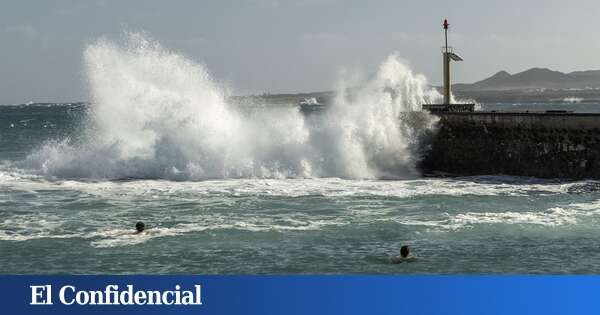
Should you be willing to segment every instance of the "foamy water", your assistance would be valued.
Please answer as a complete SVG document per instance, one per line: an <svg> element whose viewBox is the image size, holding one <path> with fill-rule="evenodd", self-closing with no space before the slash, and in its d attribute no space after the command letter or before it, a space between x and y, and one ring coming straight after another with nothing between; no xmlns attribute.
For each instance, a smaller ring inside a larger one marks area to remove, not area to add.
<svg viewBox="0 0 600 315"><path fill-rule="evenodd" d="M479 177L448 179L380 180L353 180L334 178L299 179L234 179L191 182L160 180L95 181L49 179L4 169L0 174L1 207L0 218L0 246L5 254L0 259L5 272L30 273L60 272L93 273L115 272L168 273L285 273L308 272L390 273L421 272L430 273L479 272L597 272L590 262L598 253L589 249L598 234L596 227L600 218L600 184L596 182L565 183L512 177ZM387 258L407 242L422 259L417 263L401 267L387 264ZM135 234L133 226L140 219L150 227L145 233ZM559 257L566 254L580 260L564 264ZM519 258L497 261L512 250ZM540 261L551 260L541 266Z"/></svg>
<svg viewBox="0 0 600 315"><path fill-rule="evenodd" d="M75 143L70 138L49 142L28 156L22 167L31 169L41 174L63 178L163 178L167 179L262 178L281 178L334 177L353 178L410 177L415 175L415 147L421 135L434 127L435 118L420 112L421 120L405 114L420 110L422 104L438 100L440 95L428 87L425 77L415 74L393 54L383 62L372 80L360 83L361 88L347 92L346 81L341 78L338 96L329 112L316 122L307 121L294 103L276 108L260 106L242 109L227 103L227 89L214 81L206 67L165 49L160 44L138 34L128 34L123 43L100 40L88 47L84 54L92 100L91 111L80 141Z"/></svg>

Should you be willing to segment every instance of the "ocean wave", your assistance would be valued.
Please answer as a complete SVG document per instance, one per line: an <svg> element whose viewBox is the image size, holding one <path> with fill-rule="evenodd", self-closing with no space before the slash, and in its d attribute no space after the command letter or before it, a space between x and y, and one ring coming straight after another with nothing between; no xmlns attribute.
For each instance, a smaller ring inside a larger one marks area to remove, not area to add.
<svg viewBox="0 0 600 315"><path fill-rule="evenodd" d="M372 196L406 198L421 196L525 196L534 195L539 196L569 193L589 193L598 184L594 181L572 182L558 182L507 177L492 177L483 182L481 177L453 179L430 178L407 180L352 180L337 178L277 179L236 179L192 181L144 180L71 180L51 178L41 175L37 175L9 166L0 166L0 186L13 190L33 191L40 190L57 190L76 191L91 195L110 198L114 196L134 198L148 196L164 197L175 196L193 196L197 197L210 196L271 196L294 197L312 196L333 197L349 197Z"/></svg>
<svg viewBox="0 0 600 315"><path fill-rule="evenodd" d="M187 194L181 194L181 187L166 187L170 183L165 181L163 187L157 188L154 181L145 183L139 181L131 183L84 183L95 186L91 191L101 194L90 197L97 201L109 198L116 204L133 204L142 200L170 201L162 206L166 212L156 210L144 213L144 221L149 222L149 228L145 233L134 234L133 228L123 228L124 222L135 222L137 215L128 208L122 211L90 208L85 210L78 206L77 212L67 211L39 212L36 205L20 205L30 210L3 211L0 215L0 241L28 241L42 239L79 239L94 247L104 248L136 245L160 238L199 233L228 233L235 231L254 233L285 233L327 230L331 229L367 226L391 228L390 224L412 227L412 232L429 233L449 233L475 230L504 229L513 227L549 229L554 232L559 228L592 228L600 218L600 198L587 202L573 202L557 206L527 210L494 210L489 207L481 211L454 209L451 204L436 211L414 210L415 204L407 208L400 204L396 205L388 198L358 203L344 197L335 196L338 209L324 212L317 209L295 209L292 203L282 209L273 208L267 212L256 210L252 204L246 211L242 203L235 207L235 191L223 181L212 187L212 194L226 194L225 198L214 199L214 195L204 196L186 188ZM281 181L269 180L260 184L262 195L257 195L252 181L237 184L247 190L251 187L248 201L270 197L274 190L284 188L286 197L290 195L289 188L281 187L283 182L295 182L291 180ZM169 209L186 200L199 207L186 206L186 210ZM82 187L80 182L70 181L56 184L61 187ZM322 189L322 180L298 180L310 182L296 185L305 187L319 183ZM55 195L45 188L46 195L35 201L43 205L45 199ZM222 214L215 209L225 207L232 210ZM345 180L333 180L330 182L345 183ZM134 189L127 184L141 185ZM125 185L115 190L115 186ZM424 184L420 180L417 186ZM306 197L313 195L299 194Z"/></svg>
<svg viewBox="0 0 600 315"><path fill-rule="evenodd" d="M297 106L239 108L228 103L228 89L213 80L207 68L163 47L158 43L139 34L128 34L123 43L100 39L87 47L84 54L85 67L92 98L89 117L80 140L62 139L49 141L33 152L19 164L21 168L47 177L69 179L147 179L196 180L234 178L301 178L336 177L357 179L408 178L417 176L418 144L423 134L433 129L436 119L427 113L419 112L422 104L434 102L442 96L428 86L425 77L413 73L395 53L381 64L373 79L363 82L349 82L341 78L336 98L329 109L317 122L305 118Z"/></svg>
<svg viewBox="0 0 600 315"><path fill-rule="evenodd" d="M151 227L141 233L135 233L133 229L113 228L106 226L92 228L88 226L79 229L69 230L65 227L66 220L55 215L33 213L29 214L14 214L0 221L0 241L26 241L40 239L71 239L75 238L89 240L92 247L116 247L140 244L156 238L177 236L183 234L223 230L234 230L250 232L282 232L319 230L328 226L341 226L349 223L336 218L309 218L305 216L263 217L245 217L241 216L227 217L220 215L210 215L186 217L196 222L179 223L170 227L158 226ZM84 221L81 225L87 225Z"/></svg>
<svg viewBox="0 0 600 315"><path fill-rule="evenodd" d="M548 209L537 211L530 211L516 212L512 211L482 212L473 212L459 213L451 215L446 213L446 218L433 220L421 220L398 218L395 221L400 224L412 226L420 226L434 229L440 231L457 231L474 228L478 226L491 225L524 225L548 227L553 227L575 225L579 223L586 222L590 217L600 215L600 200L592 203L573 203L563 207L552 207Z"/></svg>

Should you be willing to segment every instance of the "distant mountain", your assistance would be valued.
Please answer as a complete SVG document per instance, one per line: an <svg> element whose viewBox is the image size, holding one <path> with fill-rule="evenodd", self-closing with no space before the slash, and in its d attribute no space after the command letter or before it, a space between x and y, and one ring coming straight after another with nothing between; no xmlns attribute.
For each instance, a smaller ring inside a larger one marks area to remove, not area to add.
<svg viewBox="0 0 600 315"><path fill-rule="evenodd" d="M501 71L486 79L470 84L454 84L452 88L456 91L482 91L486 90L491 91L521 90L542 89L573 89L600 88L600 70L580 71L572 72L567 74L545 68L531 68L531 69L521 72L512 75L505 71Z"/></svg>

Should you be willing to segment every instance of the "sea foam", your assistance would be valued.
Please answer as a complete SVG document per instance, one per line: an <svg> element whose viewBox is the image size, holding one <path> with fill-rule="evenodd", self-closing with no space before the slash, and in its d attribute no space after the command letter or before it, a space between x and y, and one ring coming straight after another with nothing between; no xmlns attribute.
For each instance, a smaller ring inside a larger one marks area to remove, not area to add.
<svg viewBox="0 0 600 315"><path fill-rule="evenodd" d="M159 178L181 180L219 178L282 178L331 177L354 178L404 178L416 175L415 166L419 158L417 143L424 132L433 128L435 119L426 113L410 114L421 110L421 104L439 100L440 95L428 86L425 77L414 74L394 53L385 60L371 80L349 86L341 79L337 95L328 113L316 122L307 120L295 104L279 107L253 106L249 109L228 103L228 90L213 79L205 66L164 48L158 42L136 33L126 35L123 43L101 39L88 46L84 53L85 66L92 100L90 113L80 140L65 139L48 142L30 154L22 166L39 174L52 177L105 179L128 178Z"/></svg>

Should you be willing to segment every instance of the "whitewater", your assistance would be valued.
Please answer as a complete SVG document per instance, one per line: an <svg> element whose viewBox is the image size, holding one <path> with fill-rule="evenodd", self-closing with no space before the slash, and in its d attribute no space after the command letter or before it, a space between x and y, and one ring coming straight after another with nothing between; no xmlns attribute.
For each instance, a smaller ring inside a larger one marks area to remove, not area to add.
<svg viewBox="0 0 600 315"><path fill-rule="evenodd" d="M157 178L191 180L218 178L258 178L335 177L363 179L388 176L400 178L414 175L416 142L423 131L432 128L435 120L431 117L417 121L400 114L420 110L422 104L432 102L440 97L436 91L428 88L425 78L414 74L394 54L383 62L375 77L349 96L344 81L340 80L338 96L326 117L315 126L305 119L296 105L270 109L255 103L242 109L227 102L227 89L216 83L204 66L163 48L160 44L139 34L129 34L122 44L100 40L86 48L84 55L92 102L90 116L79 143L68 138L50 142L27 158L23 166L51 176L81 178Z"/></svg>
<svg viewBox="0 0 600 315"><path fill-rule="evenodd" d="M306 115L297 104L270 104L268 99L250 98L249 102L233 102L229 88L211 76L208 66L166 48L149 37L133 33L120 40L99 39L88 46L82 54L91 102L71 104L29 104L0 106L0 273L154 274L325 273L597 273L600 254L594 243L600 236L600 181L570 182L501 176L442 178L423 177L417 170L423 136L436 131L436 118L420 111L422 104L440 102L440 95L396 53L386 57L368 80L339 79L336 96L324 113ZM419 260L409 264L391 265L388 259L407 243ZM132 234L136 221L144 221L149 229L141 234Z"/></svg>

